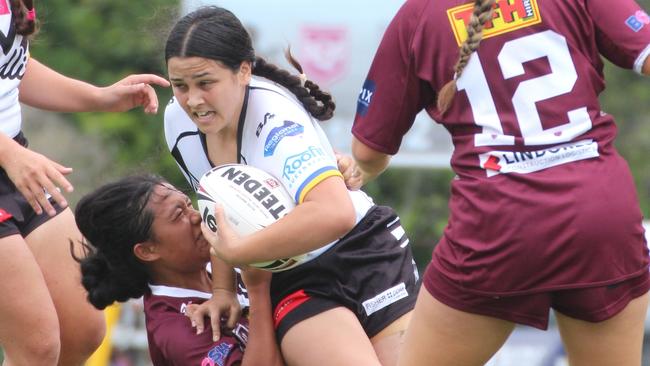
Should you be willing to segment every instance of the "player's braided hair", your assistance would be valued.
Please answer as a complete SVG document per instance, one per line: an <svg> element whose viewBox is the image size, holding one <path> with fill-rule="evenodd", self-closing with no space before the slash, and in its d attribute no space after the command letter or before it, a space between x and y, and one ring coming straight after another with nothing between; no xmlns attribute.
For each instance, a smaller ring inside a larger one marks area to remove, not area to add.
<svg viewBox="0 0 650 366"><path fill-rule="evenodd" d="M28 15L28 11L33 9L33 0L10 0L11 11L13 15L13 19L16 33L20 35L27 36L35 34L37 28L37 24L36 19L29 19Z"/></svg>
<svg viewBox="0 0 650 366"><path fill-rule="evenodd" d="M300 77L278 67L255 55L251 38L249 34L235 15L228 10L215 6L204 6L186 15L179 20L170 32L165 49L165 61L173 57L201 57L217 61L234 71L238 71L243 61L251 62L253 75L264 77L283 86L293 93L311 115L320 120L326 120L332 117L335 105L330 94L322 91L317 84L309 80L302 83ZM289 61L302 75L302 66L287 52Z"/></svg>
<svg viewBox="0 0 650 366"><path fill-rule="evenodd" d="M291 74L287 71L267 62L262 57L257 57L253 69L253 74L264 77L277 83L283 86L292 92L309 112L313 116L319 120L323 121L331 118L335 109L335 105L330 94L321 90L318 85L310 80L305 80L304 85L299 76ZM303 70L300 64L291 54L288 48L285 54L288 61L303 75Z"/></svg>
<svg viewBox="0 0 650 366"><path fill-rule="evenodd" d="M153 239L152 225L154 218L147 204L156 187L166 182L154 174L128 177L105 185L82 198L76 206L75 217L77 225L85 239L82 244L85 249L85 257L79 258L72 254L81 263L82 283L88 293L88 301L98 309L102 309L116 301L121 302L144 295L148 288L150 277L144 264L137 259L133 252L133 247L138 243Z"/></svg>
<svg viewBox="0 0 650 366"><path fill-rule="evenodd" d="M486 22L492 19L495 0L475 0L473 12L467 27L467 38L460 47L459 59L454 67L454 79L445 84L438 93L437 104L440 113L444 113L450 106L454 98L457 91L456 80L461 77L464 69L469 61L471 54L477 50L482 39L483 35L483 28Z"/></svg>

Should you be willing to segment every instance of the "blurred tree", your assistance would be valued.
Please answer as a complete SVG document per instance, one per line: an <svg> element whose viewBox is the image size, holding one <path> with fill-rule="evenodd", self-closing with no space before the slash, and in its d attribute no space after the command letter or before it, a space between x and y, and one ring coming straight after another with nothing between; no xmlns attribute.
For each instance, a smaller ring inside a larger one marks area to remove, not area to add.
<svg viewBox="0 0 650 366"><path fill-rule="evenodd" d="M164 41L173 22L178 16L180 4L178 0L155 0L141 1L119 0L51 0L37 4L41 30L30 46L32 55L63 74L99 85L108 85L131 73L151 73L165 75L163 52ZM67 116L82 132L98 134L116 151L115 174L122 174L139 169L160 173L178 184L184 183L178 170L168 154L162 131L162 114L171 94L171 89L157 88L161 106L156 116L145 115L140 109L124 113L80 113Z"/></svg>

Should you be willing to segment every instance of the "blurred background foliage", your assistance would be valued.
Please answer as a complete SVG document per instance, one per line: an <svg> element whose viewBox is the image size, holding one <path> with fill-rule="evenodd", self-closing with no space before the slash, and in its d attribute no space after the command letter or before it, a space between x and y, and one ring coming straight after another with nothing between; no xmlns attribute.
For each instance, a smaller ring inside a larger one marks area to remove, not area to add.
<svg viewBox="0 0 650 366"><path fill-rule="evenodd" d="M49 0L38 4L38 12L41 22L41 32L31 46L32 55L56 70L70 76L101 85L107 85L131 73L147 73L166 74L163 58L164 40L172 23L180 12L178 2L173 0ZM139 110L121 114L101 113L83 113L63 116L65 128L47 129L37 121L26 118L26 124L35 134L46 133L46 138L33 148L77 169L71 179L76 186L76 197L71 197L71 201L104 181L135 171L148 171L158 173L180 187L187 187L186 183L168 153L162 130L162 111L172 92L168 89L157 88L161 105L158 115L146 116ZM450 181L454 174L448 169L400 169L389 170L365 188L378 202L390 205L397 209L409 234L421 269L428 262L431 250L441 235L446 223ZM650 213L650 128L650 78L643 78L628 70L622 70L606 64L607 91L602 95L603 110L616 116L619 126L618 149L627 158L635 176L642 208L646 218ZM56 134L70 129L70 125L86 143L74 149L79 143L73 138L64 143ZM85 183L74 180L84 169L94 173ZM650 0L639 0L646 9L650 9ZM94 156L83 161L84 156Z"/></svg>

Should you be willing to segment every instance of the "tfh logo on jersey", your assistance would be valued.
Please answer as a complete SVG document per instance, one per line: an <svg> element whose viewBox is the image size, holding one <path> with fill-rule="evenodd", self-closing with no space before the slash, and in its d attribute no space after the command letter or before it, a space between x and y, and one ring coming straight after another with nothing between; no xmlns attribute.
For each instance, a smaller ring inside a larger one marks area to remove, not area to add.
<svg viewBox="0 0 650 366"><path fill-rule="evenodd" d="M494 8L493 19L485 24L483 31L483 38L487 38L512 31L522 28L541 23L542 19L538 7L537 0L496 0ZM457 42L459 46L464 42L467 37L467 27L473 12L474 3L469 3L446 10L448 17Z"/></svg>
<svg viewBox="0 0 650 366"><path fill-rule="evenodd" d="M296 136L301 135L304 131L304 127L301 125L291 121L285 120L283 126L273 128L270 132L266 139L264 147L264 156L268 157L273 155L277 146L285 137L292 136Z"/></svg>

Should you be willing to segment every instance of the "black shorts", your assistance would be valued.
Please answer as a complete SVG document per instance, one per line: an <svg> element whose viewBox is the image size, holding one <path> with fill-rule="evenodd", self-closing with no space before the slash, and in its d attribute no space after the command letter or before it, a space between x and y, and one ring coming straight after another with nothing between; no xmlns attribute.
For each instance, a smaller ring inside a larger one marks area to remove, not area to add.
<svg viewBox="0 0 650 366"><path fill-rule="evenodd" d="M0 238L18 234L24 237L51 218L47 213L37 215L24 197L17 189L4 170L0 168ZM21 132L20 134L13 138L22 145L27 147L27 141ZM61 206L50 200L57 213L57 214L64 210Z"/></svg>
<svg viewBox="0 0 650 366"><path fill-rule="evenodd" d="M390 207L375 206L366 215L350 232L331 248L316 258L293 269L284 272L274 273L271 285L271 297L274 310L274 321L279 343L292 326L305 319L334 308L342 306L349 309L356 315L369 338L374 336L387 326L414 308L419 286L419 277L406 234L402 228L399 218Z"/></svg>

